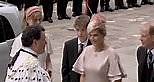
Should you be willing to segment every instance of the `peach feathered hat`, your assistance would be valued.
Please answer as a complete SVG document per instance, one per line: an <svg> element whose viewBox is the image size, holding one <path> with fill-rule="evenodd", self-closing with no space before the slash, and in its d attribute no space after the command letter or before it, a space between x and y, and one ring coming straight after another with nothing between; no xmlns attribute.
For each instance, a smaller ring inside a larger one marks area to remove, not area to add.
<svg viewBox="0 0 154 82"><path fill-rule="evenodd" d="M104 14L100 12L100 13L95 14L92 16L87 28L87 31L88 33L92 31L93 29L98 27L99 26L105 26L106 20L106 18Z"/></svg>

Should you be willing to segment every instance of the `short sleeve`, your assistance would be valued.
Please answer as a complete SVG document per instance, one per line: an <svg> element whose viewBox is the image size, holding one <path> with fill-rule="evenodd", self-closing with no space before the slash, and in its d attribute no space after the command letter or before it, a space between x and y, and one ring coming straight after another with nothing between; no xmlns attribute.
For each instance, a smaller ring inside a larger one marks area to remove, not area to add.
<svg viewBox="0 0 154 82"><path fill-rule="evenodd" d="M108 76L111 81L113 81L124 78L125 76L126 78L126 74L123 69L122 65L121 65L119 56L115 53L113 53L113 54L109 56L109 65Z"/></svg>
<svg viewBox="0 0 154 82"><path fill-rule="evenodd" d="M73 66L73 69L72 70L80 74L84 74L85 68L84 69L85 64L84 66L85 62L85 55L86 49L83 50L83 51L76 61Z"/></svg>

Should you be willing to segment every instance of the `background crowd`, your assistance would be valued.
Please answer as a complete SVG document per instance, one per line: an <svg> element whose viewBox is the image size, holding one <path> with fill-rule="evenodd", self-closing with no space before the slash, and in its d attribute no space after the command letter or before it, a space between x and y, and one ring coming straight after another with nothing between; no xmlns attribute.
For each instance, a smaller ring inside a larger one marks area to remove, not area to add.
<svg viewBox="0 0 154 82"><path fill-rule="evenodd" d="M152 5L154 4L154 0L71 0L73 1L72 12L72 17L78 16L82 14L86 14L86 15L90 16L95 13L100 12L108 11L113 12L115 10L122 9L126 9L134 7L141 7L141 5L143 5L147 4ZM0 0L2 1L6 1L10 3L15 4L18 8L20 11L23 7L24 9L25 10L30 7L32 6L41 5L43 6L44 16L43 22L44 21L49 21L47 22L51 23L53 22L52 18L53 8L53 4L56 3L57 3L57 16L58 20L67 19L71 19L71 17L67 15L67 12L66 12L68 1L72 1L70 0ZM84 7L82 6L83 2L85 2L86 6ZM100 10L98 10L98 6L100 3ZM84 11L81 10L85 9L84 10Z"/></svg>
<svg viewBox="0 0 154 82"><path fill-rule="evenodd" d="M127 75L124 70L121 63L119 55L115 52L113 48L106 44L105 39L107 33L106 28L106 18L102 13L97 13L97 10L98 3L97 0L86 0L86 15L81 15L83 14L82 10L75 11L79 9L72 9L73 13L72 16L80 16L74 21L74 26L77 37L67 41L64 44L62 63L61 74L62 72L62 82L118 82L122 82L122 78L125 78ZM23 32L16 38L12 46L12 49L13 55L10 54L12 58L12 60L9 64L7 73L6 82L51 82L52 80L52 66L50 56L53 52L48 46L51 46L50 42L44 32L45 31L44 27L40 25L43 19L45 21L53 22L51 18L52 16L51 12L49 12L50 9L53 10L53 1L52 6L46 1L33 1L29 3L28 0L24 2L25 4L24 8L25 10L25 28ZM141 30L141 35L140 39L143 45L139 47L137 51L138 69L138 82L154 82L154 70L153 66L154 60L153 50L154 46L154 26L153 21L145 24ZM108 11L114 11L114 9L125 9L133 7L141 7L141 4L148 4L152 5L154 1L140 1L138 0L134 2L130 0L126 1L125 0L121 1L119 0L114 3L108 0L103 1L103 7L101 7L101 12ZM57 3L57 14L59 20L66 19L70 19L70 17L66 14L66 10L68 1L58 0ZM38 7L33 5L40 5L41 3L43 6L43 11ZM93 12L98 14L92 16ZM45 57L41 60L41 55ZM92 4L96 2L96 5ZM66 8L63 10L60 8ZM44 10L49 8L49 10ZM44 18L42 12L43 14L44 11ZM19 6L18 7L20 10Z"/></svg>

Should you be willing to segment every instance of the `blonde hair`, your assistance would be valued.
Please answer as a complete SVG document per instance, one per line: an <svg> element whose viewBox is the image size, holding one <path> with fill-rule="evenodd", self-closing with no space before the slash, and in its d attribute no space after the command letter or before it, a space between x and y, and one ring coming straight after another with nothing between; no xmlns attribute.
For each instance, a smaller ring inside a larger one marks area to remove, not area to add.
<svg viewBox="0 0 154 82"><path fill-rule="evenodd" d="M97 26L99 27L93 29L88 33L90 33L94 31L96 31L98 33L103 34L101 35L106 36L107 32L106 33L106 28L101 26Z"/></svg>
<svg viewBox="0 0 154 82"><path fill-rule="evenodd" d="M43 16L42 9L38 6L31 6L33 7L29 7L26 11L25 10L24 17L23 21L27 27L28 23L27 22L28 17L34 16L34 13L39 12L41 13L42 17L43 20Z"/></svg>

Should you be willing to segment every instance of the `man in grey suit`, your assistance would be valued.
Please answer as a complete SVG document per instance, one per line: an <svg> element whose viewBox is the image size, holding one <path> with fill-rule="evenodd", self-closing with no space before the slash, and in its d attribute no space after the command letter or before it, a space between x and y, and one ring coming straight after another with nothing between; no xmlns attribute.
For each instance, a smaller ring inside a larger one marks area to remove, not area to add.
<svg viewBox="0 0 154 82"><path fill-rule="evenodd" d="M80 54L82 52L83 48L87 46L87 45L91 45L90 41L88 39L87 26L90 20L90 18L86 15L80 15L75 21L74 25L76 34L77 34L77 37L65 42L63 52L62 68L61 70L62 72L62 82L80 82L80 74L73 72L72 69L73 65Z"/></svg>
<svg viewBox="0 0 154 82"><path fill-rule="evenodd" d="M138 67L138 82L154 82L154 21L150 22L149 22L143 25L143 28L141 30L141 35L140 39L142 44L143 45L139 47L137 51L137 55Z"/></svg>

